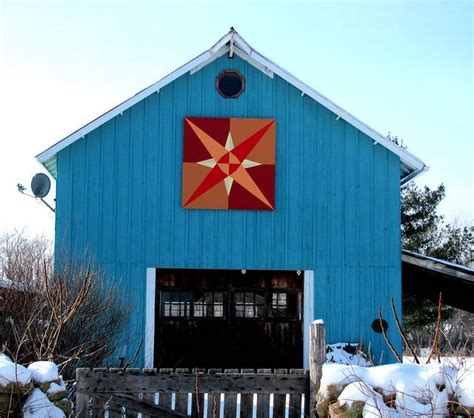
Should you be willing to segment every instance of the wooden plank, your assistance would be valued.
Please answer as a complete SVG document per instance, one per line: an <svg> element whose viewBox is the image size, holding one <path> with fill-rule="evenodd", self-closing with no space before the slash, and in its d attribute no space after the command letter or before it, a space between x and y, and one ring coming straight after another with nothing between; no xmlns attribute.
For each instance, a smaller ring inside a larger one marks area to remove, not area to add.
<svg viewBox="0 0 474 418"><path fill-rule="evenodd" d="M302 410L301 403L303 398L302 396L303 394L297 395L299 394L291 394L290 397L289 402L288 413L289 418L300 418L301 416ZM289 371L291 375L305 375L305 370L301 369L290 369L290 371Z"/></svg>
<svg viewBox="0 0 474 418"><path fill-rule="evenodd" d="M81 375L77 382L77 392L100 393L104 394L118 392L137 393L149 391L151 387L158 392L194 393L196 385L196 375L192 373L175 373L146 376L142 375L136 376L125 374L118 379L116 375L109 373L97 373L90 371ZM241 393L246 394L253 393L300 394L306 392L308 376L304 375L286 375L282 374L266 375L254 374L200 374L199 393Z"/></svg>
<svg viewBox="0 0 474 418"><path fill-rule="evenodd" d="M105 407L105 403L110 400L111 397L112 396L108 395L103 398L100 399L96 397L91 398L92 413L92 417L104 417Z"/></svg>
<svg viewBox="0 0 474 418"><path fill-rule="evenodd" d="M310 416L309 412L309 408L310 398L309 391L307 391L304 395L304 408L303 413L304 411L304 417L308 417Z"/></svg>
<svg viewBox="0 0 474 418"><path fill-rule="evenodd" d="M141 396L142 399L146 400L155 404L155 393L153 392L150 392L146 393L142 393ZM154 416L150 415L142 414L142 418L151 418Z"/></svg>
<svg viewBox="0 0 474 418"><path fill-rule="evenodd" d="M283 418L285 417L286 401L286 394L274 394L273 399L273 417L279 417Z"/></svg>
<svg viewBox="0 0 474 418"><path fill-rule="evenodd" d="M191 416L195 418L200 418L204 417L204 395L205 391L201 387L201 380L204 375L205 370L196 368L192 370L193 372L194 383L192 407L192 412Z"/></svg>
<svg viewBox="0 0 474 418"><path fill-rule="evenodd" d="M122 407L121 405L110 400L107 403L108 418L121 418L122 416Z"/></svg>
<svg viewBox="0 0 474 418"><path fill-rule="evenodd" d="M302 395L292 394L290 396L288 411L288 417L291 418L300 418L301 416L301 405Z"/></svg>
<svg viewBox="0 0 474 418"><path fill-rule="evenodd" d="M89 417L89 396L86 395L82 393L76 392L75 407L75 416L78 418L85 418Z"/></svg>
<svg viewBox="0 0 474 418"><path fill-rule="evenodd" d="M261 393L257 395L257 407L256 414L257 418L268 418L270 413L270 395L269 393L267 394ZM257 374L272 375L272 373L271 369L257 369Z"/></svg>
<svg viewBox="0 0 474 418"><path fill-rule="evenodd" d="M163 406L167 408L171 409L172 405L172 392L160 392L159 399L159 405Z"/></svg>
<svg viewBox="0 0 474 418"><path fill-rule="evenodd" d="M240 403L240 418L245 418L252 417L253 405L253 393L248 393L244 394L241 394Z"/></svg>
<svg viewBox="0 0 474 418"><path fill-rule="evenodd" d="M110 401L110 395L106 398L102 399L94 397L91 400L92 417L98 417L100 418L105 416L106 404L106 403ZM107 368L94 368L93 367L92 372L98 374L96 375L101 376L109 372Z"/></svg>
<svg viewBox="0 0 474 418"><path fill-rule="evenodd" d="M175 410L184 414L188 415L188 404L189 394L185 393L177 393L176 395L175 406Z"/></svg>
<svg viewBox="0 0 474 418"><path fill-rule="evenodd" d="M224 398L224 417L227 418L235 418L236 416L237 400L237 394L231 393L225 393Z"/></svg>
<svg viewBox="0 0 474 418"><path fill-rule="evenodd" d="M240 418L252 417L253 409L253 392L251 393L241 393L240 400ZM244 375L253 375L255 374L255 370L253 369L242 369L241 372Z"/></svg>
<svg viewBox="0 0 474 418"><path fill-rule="evenodd" d="M286 394L290 392L287 391L277 391L273 393L273 417L285 417L286 403ZM275 369L274 374L270 379L277 381L283 381L289 377L287 369ZM277 379L277 376L280 376L280 379Z"/></svg>
<svg viewBox="0 0 474 418"><path fill-rule="evenodd" d="M256 414L257 418L267 418L269 417L270 409L270 394L258 394L257 397L257 409Z"/></svg>
<svg viewBox="0 0 474 418"><path fill-rule="evenodd" d="M219 418L220 404L220 395L221 394L218 393L214 394L208 394L207 414L207 418Z"/></svg>
<svg viewBox="0 0 474 418"><path fill-rule="evenodd" d="M220 393L208 393L207 398L207 418L219 418L220 402ZM208 374L213 374L222 373L223 369L214 368L212 368L208 370Z"/></svg>
<svg viewBox="0 0 474 418"><path fill-rule="evenodd" d="M176 393L175 404L175 410L184 414L188 415L188 411L189 393ZM185 373L189 373L189 369L183 368L177 368L174 373L180 374Z"/></svg>
<svg viewBox="0 0 474 418"><path fill-rule="evenodd" d="M196 393L193 393L192 400L192 407L191 416L194 418L203 418L204 416L204 393L199 393L196 397Z"/></svg>
<svg viewBox="0 0 474 418"><path fill-rule="evenodd" d="M124 374L139 377L143 375L143 371L139 368L128 368L128 367L124 369ZM138 412L142 413L142 418L143 418L143 414L141 410L135 409L137 410L133 410L131 405L128 406L123 404L120 406L126 408L126 417L133 416L137 416ZM143 392L140 391L132 394L132 398L136 401L144 400ZM153 405L155 404L154 399L148 401ZM114 418L121 418L121 413L119 415ZM153 415L145 414L146 416L153 417ZM137 412L133 415L132 412ZM119 413L121 411L119 408Z"/></svg>

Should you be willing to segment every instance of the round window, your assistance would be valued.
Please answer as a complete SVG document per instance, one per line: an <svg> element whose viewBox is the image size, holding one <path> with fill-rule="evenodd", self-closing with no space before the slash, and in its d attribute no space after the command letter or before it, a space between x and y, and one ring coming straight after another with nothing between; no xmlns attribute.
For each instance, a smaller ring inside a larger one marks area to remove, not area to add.
<svg viewBox="0 0 474 418"><path fill-rule="evenodd" d="M239 72L235 70L224 70L216 79L216 86L217 90L223 97L228 98L236 98L244 91L245 87L245 80Z"/></svg>

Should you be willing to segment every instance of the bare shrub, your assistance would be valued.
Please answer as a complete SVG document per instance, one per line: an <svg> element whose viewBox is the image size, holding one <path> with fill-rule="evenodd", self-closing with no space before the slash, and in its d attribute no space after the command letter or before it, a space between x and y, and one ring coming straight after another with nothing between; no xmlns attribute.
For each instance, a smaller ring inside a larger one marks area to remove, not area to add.
<svg viewBox="0 0 474 418"><path fill-rule="evenodd" d="M54 361L60 367L64 377L72 377L73 369L78 366L99 366L112 356L116 348L116 342L127 319L129 310L121 301L118 288L88 262L78 263L63 260L57 261L54 269L50 249L50 243L42 238L28 239L21 232L0 236L0 274L11 281L0 293L0 348L8 353L19 363L28 363L38 360Z"/></svg>
<svg viewBox="0 0 474 418"><path fill-rule="evenodd" d="M450 317L444 320L441 328L440 351L443 356L472 356L474 353L474 313L452 308L453 313ZM435 323L430 325L411 330L407 333L411 344L419 353L422 349L430 346L436 327ZM409 353L404 354L409 355Z"/></svg>

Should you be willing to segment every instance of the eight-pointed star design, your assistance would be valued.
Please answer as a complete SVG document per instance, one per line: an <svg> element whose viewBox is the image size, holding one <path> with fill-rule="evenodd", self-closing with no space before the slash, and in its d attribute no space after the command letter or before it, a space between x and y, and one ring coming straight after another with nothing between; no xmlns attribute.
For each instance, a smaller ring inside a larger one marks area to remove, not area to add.
<svg viewBox="0 0 474 418"><path fill-rule="evenodd" d="M263 120L265 124L260 123L259 127L249 135L240 139L238 144L234 144L232 128L233 125L229 123L225 144L206 130L199 126L199 118L186 118L185 122L192 130L195 136L201 143L210 158L200 159L193 163L210 169L204 178L183 202L184 207L187 207L218 184L224 183L228 198L231 194L234 183L236 183L261 202L266 209L273 209L273 203L266 196L248 170L252 168L261 166L262 162L247 158L262 139L274 125L274 120ZM245 123L246 119L238 119L239 123ZM273 147L269 150L274 152L274 135L273 138ZM215 118L218 122L223 119Z"/></svg>

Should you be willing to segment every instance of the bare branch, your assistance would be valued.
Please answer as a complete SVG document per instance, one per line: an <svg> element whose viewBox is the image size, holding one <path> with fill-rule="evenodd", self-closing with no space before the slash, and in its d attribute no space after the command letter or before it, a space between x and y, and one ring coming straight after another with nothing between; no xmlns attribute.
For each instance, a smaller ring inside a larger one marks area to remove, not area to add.
<svg viewBox="0 0 474 418"><path fill-rule="evenodd" d="M398 363L402 363L403 362L399 355L395 349L387 334L386 333L384 323L383 325L382 308L380 304L379 307L379 321L383 336L388 346L394 355L398 362Z"/></svg>
<svg viewBox="0 0 474 418"><path fill-rule="evenodd" d="M397 327L398 330L406 347L408 348L410 352L413 356L416 363L419 364L420 362L412 346L409 342L406 335L401 326L395 306L393 296L391 299L391 307Z"/></svg>

